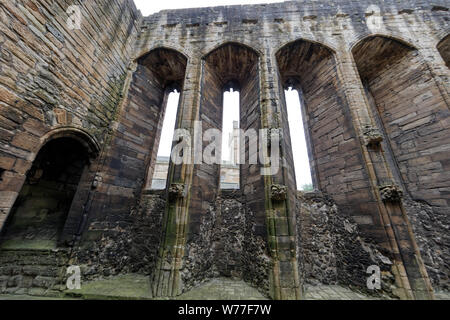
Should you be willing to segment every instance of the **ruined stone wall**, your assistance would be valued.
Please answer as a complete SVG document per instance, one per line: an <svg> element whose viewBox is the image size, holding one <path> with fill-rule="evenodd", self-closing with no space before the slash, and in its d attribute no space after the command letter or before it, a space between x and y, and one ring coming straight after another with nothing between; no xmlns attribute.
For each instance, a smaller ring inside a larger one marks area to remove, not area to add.
<svg viewBox="0 0 450 320"><path fill-rule="evenodd" d="M366 271L369 266L375 265L380 267L382 276L382 289L375 294L396 297L398 293L395 284L394 277L391 271L392 261L385 255L390 253L380 251L378 246L362 235L357 225L351 217L345 215L330 197L320 192L298 193L298 205L297 226L300 237L298 244L301 254L302 275L305 283L311 285L327 284L332 285L336 284L349 286L357 290L365 291L370 294L375 293L367 290L366 283L368 275Z"/></svg>
<svg viewBox="0 0 450 320"><path fill-rule="evenodd" d="M236 42L257 52L259 58L261 127L282 127L284 132L288 132L285 122L283 91L284 81L296 76L305 106L314 168L318 187L330 194L344 214L353 217L364 236L391 253L394 261L403 261L399 248L417 257L414 237L407 230L408 218L389 214L378 189L387 181L400 184L395 166L389 163L389 152L385 147L380 155L367 149L365 132L367 124L382 129L375 120L368 101L370 97L364 90L364 80L358 67L358 57L352 49L366 38L376 34L388 39L408 43L419 51L417 65L428 67L439 92L433 105L444 110L448 100L448 70L437 48L448 32L448 9L444 1L431 4L423 0L399 4L393 1L375 2L321 1L315 2L293 1L275 4L163 11L144 19L137 45L138 52L145 52L154 47L165 46L178 50L189 57L187 78L192 82L188 90L199 85L202 91L186 91L187 101L179 107L182 111L181 122L185 128L191 128L193 119L200 119L205 99L211 99L220 88L209 70L210 66L202 59L222 45ZM284 227L294 215L292 208L292 193L288 191L289 207L281 203L272 205L267 192L271 184L287 185L292 190L293 174L288 170L271 181L265 181L264 208L261 197L256 215L265 210L268 221L275 222L274 229L268 226L270 244L275 243L272 259L288 259L276 266L286 271L285 276L294 282L295 276L288 265L293 262L286 254L292 248L293 230ZM198 201L196 197L191 204L183 199L183 214L194 219L194 225L178 235L192 240L192 235L198 233L204 213L208 211L215 196L210 187L206 187L203 194L208 196L209 201ZM193 181L189 165L184 167L186 175L177 176L177 180L192 186L193 195L197 197L200 186L195 173L207 169L195 168ZM411 278L425 277L420 262L406 261ZM303 51L284 53L280 48L288 48L295 40L304 41ZM418 68L426 73L402 74L405 78L421 79L411 85L428 82L426 70ZM397 281L404 275L403 262L395 263ZM203 176L210 175L209 181L216 181L215 170L210 169ZM384 76L383 81L387 88L393 77ZM387 55L393 63L397 52L390 51ZM436 244L435 251L447 252L444 246ZM438 197L442 203L449 200L442 192ZM213 104L215 109L220 110L221 101L217 100ZM284 154L290 164L291 153L285 149ZM390 228L387 219L399 219ZM415 284L417 290L422 290L425 284ZM283 148L289 149L290 145L287 138ZM422 174L431 180L431 171ZM370 60L370 55L365 54L363 61ZM442 138L436 137L435 143L443 142ZM435 113L432 108L426 107L428 113ZM284 295L293 288L285 287ZM445 120L448 111L441 111ZM439 150L431 151L438 157ZM283 280L275 286L284 286ZM403 82L398 78L399 89ZM403 284L407 292L408 284ZM375 169L370 163L376 163ZM409 164L413 168L418 166Z"/></svg>
<svg viewBox="0 0 450 320"><path fill-rule="evenodd" d="M363 286L364 270L369 263L380 264L403 298L431 297L427 271L436 288L448 288L448 205L448 131L449 78L448 59L449 10L447 0L430 1L294 1L272 4L163 11L142 19L130 0L79 2L82 13L81 30L68 30L66 9L72 1L20 0L0 2L0 227L7 218L37 153L47 141L63 136L75 139L84 145L92 160L83 173L64 228L63 244L74 245L73 260L82 265L87 278L133 272L151 275L155 295L176 296L211 277L230 276L244 279L274 299L300 299L301 282L312 281ZM260 176L261 165L241 165L241 190L225 197L219 192L220 174L217 165L196 164L170 165L168 179L169 190L151 195L142 193L146 181L152 176L168 92L175 87L181 91L176 127L194 132L194 121L203 120L204 128L220 128L223 87L236 80L241 94L241 123L244 128L282 129L284 135L289 133L283 89L292 83L299 91L303 102L316 187L329 194L333 202L296 199L290 136L280 143L287 166L273 176Z"/></svg>
<svg viewBox="0 0 450 320"><path fill-rule="evenodd" d="M222 190L221 194L200 221L200 231L195 242L187 243L187 257L182 275L185 281L186 291L213 278L227 277L235 279L242 279L259 290L262 294L269 296L270 287L268 279L271 266L271 262L266 242L265 235L257 235L255 231L257 227L255 216L245 198L239 192Z"/></svg>
<svg viewBox="0 0 450 320"><path fill-rule="evenodd" d="M131 1L106 1L86 2L81 5L81 30L70 30L66 20L70 17L66 12L72 1L1 1L0 6L0 31L1 54L0 101L1 105L0 128L1 134L0 157L0 166L5 170L0 188L1 206L0 225L4 222L25 179L25 175L40 148L55 135L79 135L93 145L99 146L105 144L116 114L133 47L138 21L138 13ZM78 218L81 214L82 205L76 208ZM79 219L73 224L73 229L79 225Z"/></svg>
<svg viewBox="0 0 450 320"><path fill-rule="evenodd" d="M113 127L127 74L140 16L132 1L35 1L0 1L0 165L3 174L0 183L0 229L2 228L26 178L27 173L41 148L50 140L62 138L78 140L90 155L91 163L82 176L73 202L65 225L63 239L71 241L79 229L85 205L97 170L101 163L99 155L109 141L109 135ZM25 293L42 295L59 289L70 257L70 249L54 252L41 247L37 242L25 248L3 249L0 257L2 268L2 293ZM71 12L67 11L71 4L79 5L81 12L80 29L71 30L67 21Z"/></svg>
<svg viewBox="0 0 450 320"><path fill-rule="evenodd" d="M81 266L83 275L86 280L95 279L121 274L136 273L150 276L155 268L162 238L163 218L165 207L164 193L159 191L153 191L143 195L141 201L131 211L126 219L123 219L115 228L114 233L110 232L101 233L101 237L92 239L89 243L83 243L82 246L76 248L76 254L73 260L73 264Z"/></svg>

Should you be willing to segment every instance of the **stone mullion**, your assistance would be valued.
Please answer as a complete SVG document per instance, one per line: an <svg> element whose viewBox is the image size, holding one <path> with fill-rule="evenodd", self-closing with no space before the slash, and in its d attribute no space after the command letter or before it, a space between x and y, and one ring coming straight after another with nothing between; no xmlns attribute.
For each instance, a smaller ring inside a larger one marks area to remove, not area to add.
<svg viewBox="0 0 450 320"><path fill-rule="evenodd" d="M271 291L274 299L301 299L301 292L296 247L296 240L295 217L292 213L295 206L294 196L289 197L289 191L293 192L292 186L288 187L287 169L283 166L282 162L286 154L286 144L283 138L281 144L280 160L281 164L280 172L275 176L268 176L265 178L266 190L266 211L267 217L269 245L274 265L272 272L272 286ZM275 58L268 55L261 58L261 102L262 124L262 128L283 128L280 106L283 100L279 96L280 91L278 87L279 81L276 75L275 62ZM283 199L274 199L272 188L282 188L281 192L285 193Z"/></svg>
<svg viewBox="0 0 450 320"><path fill-rule="evenodd" d="M168 197L167 206L165 215L164 236L160 249L160 253L153 280L153 294L156 296L176 296L182 294L182 286L180 274L183 264L187 235L188 214L190 199L190 193L193 177L194 165L190 163L185 163L181 165L180 176L175 175L175 166L171 161L169 170L167 195ZM177 128L187 129L191 133L191 137L194 137L194 121L199 118L201 67L200 61L189 61L187 67L185 80L181 94L177 119ZM194 149L192 149L192 160L193 156Z"/></svg>
<svg viewBox="0 0 450 320"><path fill-rule="evenodd" d="M371 156L369 148L365 143L364 128L369 125L372 128L376 128L375 122L371 116L369 107L369 103L356 67L350 52L338 52L338 72L349 106L352 117L353 124L360 138L363 157L368 170L369 179L372 185L372 190L377 201L387 238L389 241L388 245L394 257L394 264L395 270L393 270L397 284L402 290L400 294L403 298L410 299L414 298L411 287L401 255L399 246L393 225L388 211L381 197L378 184L379 178L376 172L376 166L378 165Z"/></svg>

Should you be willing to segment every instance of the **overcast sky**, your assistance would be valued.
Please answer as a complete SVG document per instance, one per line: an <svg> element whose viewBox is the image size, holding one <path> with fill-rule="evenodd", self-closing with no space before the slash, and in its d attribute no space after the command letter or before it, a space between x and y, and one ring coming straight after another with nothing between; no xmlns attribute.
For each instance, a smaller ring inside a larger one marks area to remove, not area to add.
<svg viewBox="0 0 450 320"><path fill-rule="evenodd" d="M289 121L292 140L294 158L297 182L299 188L305 184L311 184L311 177L301 112L297 91L286 92ZM201 7L228 5L271 3L284 1L276 0L269 1L261 0L192 0L188 1L174 0L157 1L151 0L134 0L138 9L140 9L143 15L149 15L165 9L175 9ZM160 147L158 151L158 156L170 156L173 132L175 124L177 106L179 95L174 93L169 99L161 137ZM224 98L223 141L223 148L222 153L224 160L229 160L228 137L232 130L233 121L238 121L238 95L226 94Z"/></svg>

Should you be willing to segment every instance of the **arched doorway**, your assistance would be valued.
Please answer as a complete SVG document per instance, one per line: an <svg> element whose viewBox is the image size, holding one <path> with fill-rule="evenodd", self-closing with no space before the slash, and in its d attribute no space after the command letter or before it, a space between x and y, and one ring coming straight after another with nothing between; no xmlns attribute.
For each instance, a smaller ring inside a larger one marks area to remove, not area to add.
<svg viewBox="0 0 450 320"><path fill-rule="evenodd" d="M439 42L437 48L441 55L447 67L450 68L450 34L449 34Z"/></svg>
<svg viewBox="0 0 450 320"><path fill-rule="evenodd" d="M42 147L27 174L26 180L12 209L0 236L0 248L17 249L48 249L56 247L61 235L75 194L82 175L89 161L89 151L79 140L69 137L59 137L48 142Z"/></svg>

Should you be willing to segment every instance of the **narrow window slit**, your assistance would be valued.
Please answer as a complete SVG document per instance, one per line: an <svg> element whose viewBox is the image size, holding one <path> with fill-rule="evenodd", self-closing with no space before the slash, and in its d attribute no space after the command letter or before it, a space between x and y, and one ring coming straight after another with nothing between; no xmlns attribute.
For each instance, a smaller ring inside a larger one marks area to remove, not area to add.
<svg viewBox="0 0 450 320"><path fill-rule="evenodd" d="M294 165L297 187L298 190L303 191L313 191L314 189L313 181L311 171L310 161L306 136L305 125L302 112L304 106L301 105L300 98L298 90L294 89L291 86L285 93L287 108L293 156L294 160Z"/></svg>
<svg viewBox="0 0 450 320"><path fill-rule="evenodd" d="M153 177L152 178L151 189L156 190L162 190L166 188L172 145L176 122L178 106L179 104L180 94L176 89L173 92L169 93L161 134L160 142L159 144L156 162L154 165Z"/></svg>
<svg viewBox="0 0 450 320"><path fill-rule="evenodd" d="M234 190L240 188L239 148L239 129L240 125L239 121L240 109L240 95L238 91L234 91L232 87L229 90L224 92L223 99L222 139L221 163L220 174L220 189L229 189Z"/></svg>

